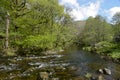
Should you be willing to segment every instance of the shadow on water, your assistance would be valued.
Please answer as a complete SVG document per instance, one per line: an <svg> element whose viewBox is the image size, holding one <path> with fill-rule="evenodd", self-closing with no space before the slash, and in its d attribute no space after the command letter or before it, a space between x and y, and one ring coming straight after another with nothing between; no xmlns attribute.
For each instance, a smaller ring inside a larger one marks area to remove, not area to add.
<svg viewBox="0 0 120 80"><path fill-rule="evenodd" d="M96 76L101 75L96 71L100 69L106 68L110 69L112 73L111 75L107 75L103 74L102 75L105 79L106 80L111 80L115 79L116 80L119 78L120 78L120 64L114 63L111 61L107 61L103 59L98 55L91 53L86 52L79 49L74 48L70 48L70 49L65 51L62 53L49 55L43 56L36 56L22 57L18 56L20 57L1 57L0 60L0 80L37 80L39 71L40 72L48 72L49 74L49 80L88 80L85 77L86 74L89 73L93 76Z"/></svg>

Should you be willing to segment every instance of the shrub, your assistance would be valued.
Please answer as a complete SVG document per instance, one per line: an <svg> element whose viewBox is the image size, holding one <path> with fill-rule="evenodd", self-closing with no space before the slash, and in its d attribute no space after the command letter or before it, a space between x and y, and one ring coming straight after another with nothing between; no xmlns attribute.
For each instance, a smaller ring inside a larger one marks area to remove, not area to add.
<svg viewBox="0 0 120 80"><path fill-rule="evenodd" d="M22 44L23 46L24 47L28 47L26 48L31 47L35 47L44 49L49 48L47 49L52 49L54 47L53 44L55 41L55 36L47 35L39 35L37 36L29 36L24 40Z"/></svg>
<svg viewBox="0 0 120 80"><path fill-rule="evenodd" d="M117 45L109 42L103 41L98 43L96 45L95 43L94 49L95 49L97 53L108 53L112 51L116 46Z"/></svg>
<svg viewBox="0 0 120 80"><path fill-rule="evenodd" d="M109 55L113 58L120 58L120 50L116 50L114 51Z"/></svg>

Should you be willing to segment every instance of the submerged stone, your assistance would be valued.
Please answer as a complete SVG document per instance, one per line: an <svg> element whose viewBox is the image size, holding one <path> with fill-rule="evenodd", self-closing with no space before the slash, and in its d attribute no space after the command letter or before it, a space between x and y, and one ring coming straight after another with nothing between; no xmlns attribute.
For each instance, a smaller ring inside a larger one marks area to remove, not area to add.
<svg viewBox="0 0 120 80"><path fill-rule="evenodd" d="M95 77L91 77L91 80L97 80L97 78Z"/></svg>

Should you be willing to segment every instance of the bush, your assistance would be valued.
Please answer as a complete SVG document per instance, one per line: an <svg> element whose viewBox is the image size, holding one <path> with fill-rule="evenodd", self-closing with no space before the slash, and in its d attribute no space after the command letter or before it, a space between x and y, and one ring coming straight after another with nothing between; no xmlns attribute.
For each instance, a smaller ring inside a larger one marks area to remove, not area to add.
<svg viewBox="0 0 120 80"><path fill-rule="evenodd" d="M109 42L103 41L101 42L100 42L94 45L96 46L93 47L97 53L108 53L112 51L116 46L117 45Z"/></svg>
<svg viewBox="0 0 120 80"><path fill-rule="evenodd" d="M120 58L120 50L116 50L114 51L109 55L113 58Z"/></svg>
<svg viewBox="0 0 120 80"><path fill-rule="evenodd" d="M56 39L55 40L55 36L49 35L40 35L36 36L30 36L25 39L22 44L24 48L25 46L26 48L31 47L35 47L44 49L49 48L47 49L52 49L54 47L53 43L54 43Z"/></svg>
<svg viewBox="0 0 120 80"><path fill-rule="evenodd" d="M54 48L54 43L56 39L54 35L51 35L47 34L49 35L44 35L30 36L26 37L23 41L18 41L15 43L18 47L19 45L18 50L17 52L23 55L28 54L37 54L41 52L46 50L50 50Z"/></svg>
<svg viewBox="0 0 120 80"><path fill-rule="evenodd" d="M118 45L114 48L110 54L111 57L114 58L120 58L120 44L116 44Z"/></svg>
<svg viewBox="0 0 120 80"><path fill-rule="evenodd" d="M88 46L90 47L83 47L83 50L88 51L90 51L88 52L92 51L92 47Z"/></svg>

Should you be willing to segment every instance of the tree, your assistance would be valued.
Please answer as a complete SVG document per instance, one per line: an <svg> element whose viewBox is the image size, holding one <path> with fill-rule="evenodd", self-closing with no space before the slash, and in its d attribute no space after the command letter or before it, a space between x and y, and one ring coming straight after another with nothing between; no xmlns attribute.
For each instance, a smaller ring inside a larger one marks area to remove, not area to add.
<svg viewBox="0 0 120 80"><path fill-rule="evenodd" d="M6 4L6 1L2 0L0 3L1 8L0 9L2 12L2 15L7 14L7 11L10 15L4 18L7 19L7 24L3 22L4 27L6 25L6 34L7 32L6 39L6 44L11 48L12 48L17 51L27 51L35 49L40 50L45 50L54 49L59 48L57 47L63 48L71 42L73 37L73 32L71 31L71 27L68 27L72 25L72 20L69 14L65 12L64 11L64 7L60 5L59 4L58 0L8 0ZM2 11L2 8L5 10ZM5 33L2 29L3 32L1 33ZM9 34L9 39L8 37Z"/></svg>
<svg viewBox="0 0 120 80"><path fill-rule="evenodd" d="M83 34L79 36L82 38L80 38L83 43L87 45L93 45L99 42L104 41L111 41L112 37L110 36L112 36L110 30L111 30L111 26L108 24L104 18L98 15L99 16L94 17L96 18L89 17L86 22L86 24L82 33Z"/></svg>
<svg viewBox="0 0 120 80"><path fill-rule="evenodd" d="M120 42L120 12L119 12L115 14L112 19L114 31L114 41L116 42Z"/></svg>
<svg viewBox="0 0 120 80"><path fill-rule="evenodd" d="M8 53L9 43L9 32L10 20L10 16L9 12L7 12L6 19L6 38L5 42L6 40L5 44L6 43L5 47L6 49L6 53Z"/></svg>
<svg viewBox="0 0 120 80"><path fill-rule="evenodd" d="M26 0L21 1L21 2L17 0L10 0L6 1L2 0L0 3L1 7L0 5L1 9L3 9L5 12L5 16L3 13L3 15L5 19L3 20L6 20L6 24L5 22L6 28L6 38L5 42L6 46L5 44L6 52L8 55L9 43L9 32L10 30L9 29L11 24L10 21L10 19L12 23L12 19L18 18L17 17L21 15L19 15L19 11L20 11L25 7L26 1ZM13 17L14 17L15 18L13 18Z"/></svg>

